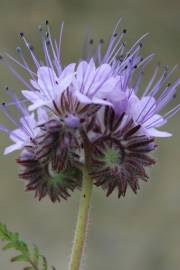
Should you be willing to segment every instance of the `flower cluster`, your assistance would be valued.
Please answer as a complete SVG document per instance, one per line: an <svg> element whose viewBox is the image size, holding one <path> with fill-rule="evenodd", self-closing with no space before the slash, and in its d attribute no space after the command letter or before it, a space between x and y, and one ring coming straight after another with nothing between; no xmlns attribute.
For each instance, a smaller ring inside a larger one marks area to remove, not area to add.
<svg viewBox="0 0 180 270"><path fill-rule="evenodd" d="M5 89L12 100L10 103L2 103L1 110L15 127L15 129L9 129L0 124L0 129L8 134L13 143L5 149L4 153L8 154L16 150L22 150L17 161L21 166L20 177L26 181L26 190L35 190L35 196L40 199L48 195L53 202L68 198L71 191L81 187L82 178L81 167L87 164L94 184L103 188L108 196L116 188L118 192L118 197L125 196L128 184L135 193L139 188L139 181L148 179L146 167L153 165L156 161L148 154L158 146L154 141L155 137L170 137L171 133L159 130L180 108L178 104L165 114L160 113L174 98L176 94L176 89L180 83L180 78L170 85L169 79L175 68L168 72L167 66L159 77L160 66L157 65L146 87L141 95L137 92L140 88L145 68L153 58L153 54L142 59L141 53L142 43L145 35L136 42L131 48L127 49L123 40L127 30L119 31L119 21L115 28L106 49L105 53L102 53L103 40L101 39L95 48L93 39L87 40L85 57L81 59L76 63L71 63L63 67L61 60L61 44L63 28L63 23L60 32L59 42L52 38L48 21L39 28L41 38L44 60L39 60L32 46L21 32L20 35L30 56L28 60L20 46L17 50L20 60L18 60L7 53L0 59L24 85L26 90L21 90L22 97L18 98L13 90ZM9 60L20 66L27 72L29 77L28 81L18 73ZM13 104L20 114L19 120L15 119L11 110Z"/></svg>

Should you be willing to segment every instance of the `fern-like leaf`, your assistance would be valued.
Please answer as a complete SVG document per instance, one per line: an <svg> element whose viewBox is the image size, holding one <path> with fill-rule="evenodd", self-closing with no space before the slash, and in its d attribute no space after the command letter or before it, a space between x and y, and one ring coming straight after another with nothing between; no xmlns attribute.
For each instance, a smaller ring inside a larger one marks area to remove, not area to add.
<svg viewBox="0 0 180 270"><path fill-rule="evenodd" d="M18 251L19 253L18 255L12 258L11 257L11 262L24 262L28 263L28 266L24 267L23 270L48 270L48 266L46 258L42 255L40 254L39 249L35 244L31 250L30 250L27 244L19 238L19 234L17 233L12 232L7 229L6 225L0 223L0 240L7 243L3 246L3 250L12 249L12 248ZM54 268L52 267L52 269L56 269Z"/></svg>

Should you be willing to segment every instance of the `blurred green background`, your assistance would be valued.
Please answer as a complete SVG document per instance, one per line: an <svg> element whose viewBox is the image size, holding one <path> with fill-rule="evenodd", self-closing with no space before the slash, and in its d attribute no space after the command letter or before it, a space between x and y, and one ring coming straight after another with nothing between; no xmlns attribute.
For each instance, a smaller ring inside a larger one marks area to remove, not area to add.
<svg viewBox="0 0 180 270"><path fill-rule="evenodd" d="M126 198L118 200L114 194L107 199L100 189L94 188L88 234L88 245L85 250L85 255L82 265L82 269L91 270L180 270L180 159L179 140L180 132L178 115L167 124L166 129L175 133L172 138L159 140L159 150L154 154L158 159L158 164L151 171L151 181L146 184L142 183L138 197L128 191ZM50 21L55 34L58 33L58 26L60 21L65 20L65 28L63 40L63 59L65 63L75 60L80 54L85 31L89 25L92 29L92 35L97 39L103 37L106 41L119 17L123 17L123 27L128 29L127 42L131 44L146 31L151 33L146 42L144 53L156 52L156 62L160 61L164 66L168 63L172 66L180 63L180 0L174 0L90 0L12 0L0 1L0 51L6 50L14 54L16 46L20 45L19 32L24 31L36 46L39 44L37 26L46 19ZM70 254L80 192L76 192L68 201L53 205L48 199L38 202L34 199L32 193L25 193L23 184L17 177L18 169L15 162L18 153L8 156L0 156L0 177L1 181L0 196L0 221L7 223L10 229L21 232L22 238L30 242L39 245L42 253L47 256L49 262L62 270L66 270ZM0 66L0 81L2 86L7 84L20 91L21 86L17 79L12 76L6 69ZM22 269L21 263L11 264L8 259L15 253L0 251L0 270ZM0 149L1 153L9 141L3 133L0 137ZM177 69L176 76L180 75L180 68ZM0 96L3 101L2 89ZM180 100L178 95L176 101Z"/></svg>

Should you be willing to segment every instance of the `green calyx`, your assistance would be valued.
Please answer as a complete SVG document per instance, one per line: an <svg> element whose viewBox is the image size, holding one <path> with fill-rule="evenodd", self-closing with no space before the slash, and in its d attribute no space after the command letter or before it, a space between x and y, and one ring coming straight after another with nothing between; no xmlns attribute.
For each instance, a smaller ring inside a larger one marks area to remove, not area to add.
<svg viewBox="0 0 180 270"><path fill-rule="evenodd" d="M66 177L66 174L63 170L62 172L54 174L55 175L51 177L48 182L50 186L56 187L60 186L58 185L64 186Z"/></svg>
<svg viewBox="0 0 180 270"><path fill-rule="evenodd" d="M53 171L53 173L51 170L51 177L50 177L48 182L49 186L53 187L55 188L60 186L62 187L66 187L66 186L74 181L74 179L80 179L80 171L76 168L67 168L69 169L64 169L58 173Z"/></svg>
<svg viewBox="0 0 180 270"><path fill-rule="evenodd" d="M104 155L102 159L104 161L108 167L113 167L118 165L120 160L120 155L119 151L113 148L108 148L104 151Z"/></svg>

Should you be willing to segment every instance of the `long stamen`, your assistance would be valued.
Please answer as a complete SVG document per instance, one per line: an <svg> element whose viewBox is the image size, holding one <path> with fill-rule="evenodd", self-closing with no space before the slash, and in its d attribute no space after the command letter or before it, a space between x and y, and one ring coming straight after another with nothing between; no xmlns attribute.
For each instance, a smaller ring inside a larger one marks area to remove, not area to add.
<svg viewBox="0 0 180 270"><path fill-rule="evenodd" d="M119 26L122 19L120 18L117 23L113 31L109 44L108 48L104 57L102 63L107 63L107 58L108 58L113 46L116 39L117 39L118 33L117 35L117 30Z"/></svg>
<svg viewBox="0 0 180 270"><path fill-rule="evenodd" d="M4 125L0 124L0 130L8 134L9 134L10 130L5 127Z"/></svg>
<svg viewBox="0 0 180 270"><path fill-rule="evenodd" d="M143 93L143 97L147 95L148 95L148 93L150 90L156 78L158 73L159 73L160 65L161 64L158 64L155 69L153 75L151 79L146 87L145 91Z"/></svg>
<svg viewBox="0 0 180 270"><path fill-rule="evenodd" d="M16 49L19 54L23 60L24 62L24 64L23 64L13 57L7 53L5 51L5 55L11 60L19 66L29 73L32 77L37 76L37 74L32 71L25 60L24 55L23 57L22 49L20 47L16 47L18 48Z"/></svg>
<svg viewBox="0 0 180 270"><path fill-rule="evenodd" d="M47 24L47 29L48 29L47 33L48 35L48 39L50 43L52 52L54 59L54 64L56 68L58 73L60 74L61 70L60 60L58 59L57 52L55 52L55 49L52 41L50 29L49 24Z"/></svg>
<svg viewBox="0 0 180 270"><path fill-rule="evenodd" d="M174 116L179 110L180 112L180 104L178 104L178 105L169 111L164 115L164 118L167 120Z"/></svg>
<svg viewBox="0 0 180 270"><path fill-rule="evenodd" d="M123 30L123 32L118 39L116 43L108 57L106 61L108 63L112 63L113 59L117 56L122 47L122 44L119 49L118 47L122 41L125 34L126 34L126 30Z"/></svg>
<svg viewBox="0 0 180 270"><path fill-rule="evenodd" d="M34 52L33 51L33 47L29 44L24 35L25 34L21 32L20 35L20 36L24 42L28 50L29 51L32 58L37 69L40 67L40 64Z"/></svg>
<svg viewBox="0 0 180 270"><path fill-rule="evenodd" d="M9 119L11 123L12 123L17 127L19 128L19 124L18 123L11 114L6 106L6 104L4 101L0 106L0 108L8 119Z"/></svg>

